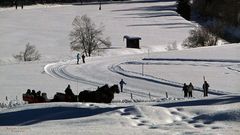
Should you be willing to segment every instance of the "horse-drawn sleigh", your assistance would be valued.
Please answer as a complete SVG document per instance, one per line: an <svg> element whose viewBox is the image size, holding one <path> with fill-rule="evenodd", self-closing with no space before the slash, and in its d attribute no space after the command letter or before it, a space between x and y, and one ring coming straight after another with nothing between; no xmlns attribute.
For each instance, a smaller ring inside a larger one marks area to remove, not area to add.
<svg viewBox="0 0 240 135"><path fill-rule="evenodd" d="M120 93L118 86L116 84L110 87L106 84L104 86L100 87L98 87L96 91L85 90L80 92L79 95L74 95L70 88L70 85L66 88L65 93L62 93L58 92L55 94L53 99L48 99L46 93L42 93L40 96L41 92L37 94L30 92L30 90L27 91L27 93L23 94L23 100L28 102L29 103L35 103L54 102L86 102L105 103L111 103L114 97L114 93Z"/></svg>

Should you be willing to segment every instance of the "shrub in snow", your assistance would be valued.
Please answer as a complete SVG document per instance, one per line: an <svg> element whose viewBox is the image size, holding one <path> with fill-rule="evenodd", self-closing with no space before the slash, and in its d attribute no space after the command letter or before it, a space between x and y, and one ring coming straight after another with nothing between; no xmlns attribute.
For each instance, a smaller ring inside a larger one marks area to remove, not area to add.
<svg viewBox="0 0 240 135"><path fill-rule="evenodd" d="M177 42L175 40L173 43L168 45L166 48L167 51L171 51L178 50L177 46Z"/></svg>
<svg viewBox="0 0 240 135"><path fill-rule="evenodd" d="M208 29L201 27L199 27L195 29L190 31L190 36L184 41L182 45L183 45L183 47L193 48L207 46L211 46L216 45L218 39L219 38L208 31L210 30L206 30Z"/></svg>
<svg viewBox="0 0 240 135"><path fill-rule="evenodd" d="M26 46L25 51L22 52L22 51L18 54L13 56L14 58L20 61L32 61L39 60L41 56L38 51L37 51L35 46L34 45L30 45L30 44L29 42Z"/></svg>
<svg viewBox="0 0 240 135"><path fill-rule="evenodd" d="M91 54L100 50L103 48L112 46L111 45L111 43L108 38L104 39L102 38L103 32L103 27L97 28L95 24L92 21L87 15L83 15L82 17L77 16L73 21L72 26L73 24L73 29L70 33L70 42L71 40L70 46L72 50L78 51L82 51L84 52L86 56L90 56Z"/></svg>

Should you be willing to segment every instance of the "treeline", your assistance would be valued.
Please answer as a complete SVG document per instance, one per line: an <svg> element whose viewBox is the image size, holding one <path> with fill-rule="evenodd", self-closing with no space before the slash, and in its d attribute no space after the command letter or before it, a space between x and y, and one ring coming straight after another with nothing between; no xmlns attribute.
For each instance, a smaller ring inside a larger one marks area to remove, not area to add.
<svg viewBox="0 0 240 135"><path fill-rule="evenodd" d="M25 5L41 4L48 4L52 3L50 4L57 3L68 3L79 2L84 3L88 2L101 1L111 1L109 0L0 0L0 7L10 7L15 5L15 3L23 3ZM115 1L119 1L117 0L112 0Z"/></svg>
<svg viewBox="0 0 240 135"><path fill-rule="evenodd" d="M176 1L177 7L177 11L176 9L177 13L178 13L184 18L187 20L191 20L191 7L190 0L178 0Z"/></svg>
<svg viewBox="0 0 240 135"><path fill-rule="evenodd" d="M234 26L240 26L240 1L238 0L193 0L192 6L192 10L193 9L203 16L213 18L220 20L226 24Z"/></svg>
<svg viewBox="0 0 240 135"><path fill-rule="evenodd" d="M3 7L7 7L14 6L16 2L17 3L24 3L24 5L28 5L39 4L56 3L60 3L75 2L79 2L82 0L1 0L0 2L0 6Z"/></svg>

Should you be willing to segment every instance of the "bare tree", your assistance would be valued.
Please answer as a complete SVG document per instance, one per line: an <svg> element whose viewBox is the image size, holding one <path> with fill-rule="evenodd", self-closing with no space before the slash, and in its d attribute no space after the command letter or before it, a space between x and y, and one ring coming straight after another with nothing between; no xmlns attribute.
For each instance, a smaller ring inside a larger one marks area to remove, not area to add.
<svg viewBox="0 0 240 135"><path fill-rule="evenodd" d="M81 51L83 51L84 52L86 56L91 56L92 53L97 51L102 48L109 47L111 46L111 42L107 39L109 38L104 39L102 38L103 32L103 27L97 28L96 26L87 15L83 15L82 17L76 16L72 23L73 27L73 29L70 33L70 46L72 50Z"/></svg>
<svg viewBox="0 0 240 135"><path fill-rule="evenodd" d="M29 42L26 46L25 50L23 53L22 51L18 54L13 56L14 58L20 61L32 61L39 60L41 56L38 51L37 51L35 46L34 45L30 45L30 44Z"/></svg>

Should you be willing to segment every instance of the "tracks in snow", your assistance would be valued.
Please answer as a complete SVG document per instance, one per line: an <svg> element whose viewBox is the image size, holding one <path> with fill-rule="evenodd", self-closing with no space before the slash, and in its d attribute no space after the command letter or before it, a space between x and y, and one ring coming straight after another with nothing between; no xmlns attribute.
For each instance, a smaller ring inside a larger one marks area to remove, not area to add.
<svg viewBox="0 0 240 135"><path fill-rule="evenodd" d="M139 73L140 72L131 71L122 68L121 65L125 64L142 65L183 65L202 66L206 66L213 65L211 64L217 65L220 67L224 67L229 70L234 71L239 73L240 72L238 69L231 67L233 66L228 64L240 64L240 60L234 60L214 59L190 59L170 58L144 58L143 61L131 62L125 62L111 66L111 67L108 68L113 72L120 74L124 76L139 79L149 81L157 83L174 87L178 88L182 88L183 84L178 82L173 81L162 78L157 77L150 75ZM219 90L209 89L209 94L217 95L221 95L232 94L232 93ZM202 88L200 87L195 87L195 90L198 91L202 92ZM178 62L194 62L194 64L190 63L175 63ZM204 64L203 62L208 63L208 64ZM165 63L167 62L172 62L170 63Z"/></svg>
<svg viewBox="0 0 240 135"><path fill-rule="evenodd" d="M81 77L77 76L76 76L72 74L67 71L66 72L66 67L72 64L70 63L72 62L67 61L69 62L63 62L47 64L44 68L45 72L51 76L57 78L59 78L68 80L76 82L90 85L95 86L104 85L104 84L97 82L85 79Z"/></svg>
<svg viewBox="0 0 240 135"><path fill-rule="evenodd" d="M219 63L232 63L237 64L235 63L240 63L240 61L234 60L213 60L207 59L209 60L201 59L161 59L157 58L157 59L150 58L146 58L142 60L144 61L138 62L127 62L109 66L108 69L112 72L128 77L152 82L170 86L173 87L181 88L183 84L162 78L156 77L149 75L143 75L140 73L135 72L126 70L121 67L121 64L158 64L163 62L161 61L168 61L172 63L170 64L177 64L173 62L180 62L178 61L185 62L192 62L196 65L201 64L198 62L203 62L214 63L218 62ZM67 67L74 64L73 63L72 61L65 61L67 62L62 62L47 64L44 68L45 72L51 76L57 78L59 78L77 82L89 85L95 86L99 86L104 85L103 83L99 83L99 82L86 79L76 75L72 74L66 70L66 66ZM141 92L134 90L126 89L126 93L132 93L135 95L143 97L148 97L150 93ZM222 95L231 94L231 93L218 90L211 89L209 93L215 95ZM194 90L201 91L203 90L199 87L195 87L197 88ZM156 96L152 95L153 97L157 98L160 96ZM227 69L232 70L229 66ZM93 66L97 66L95 65L93 64Z"/></svg>

